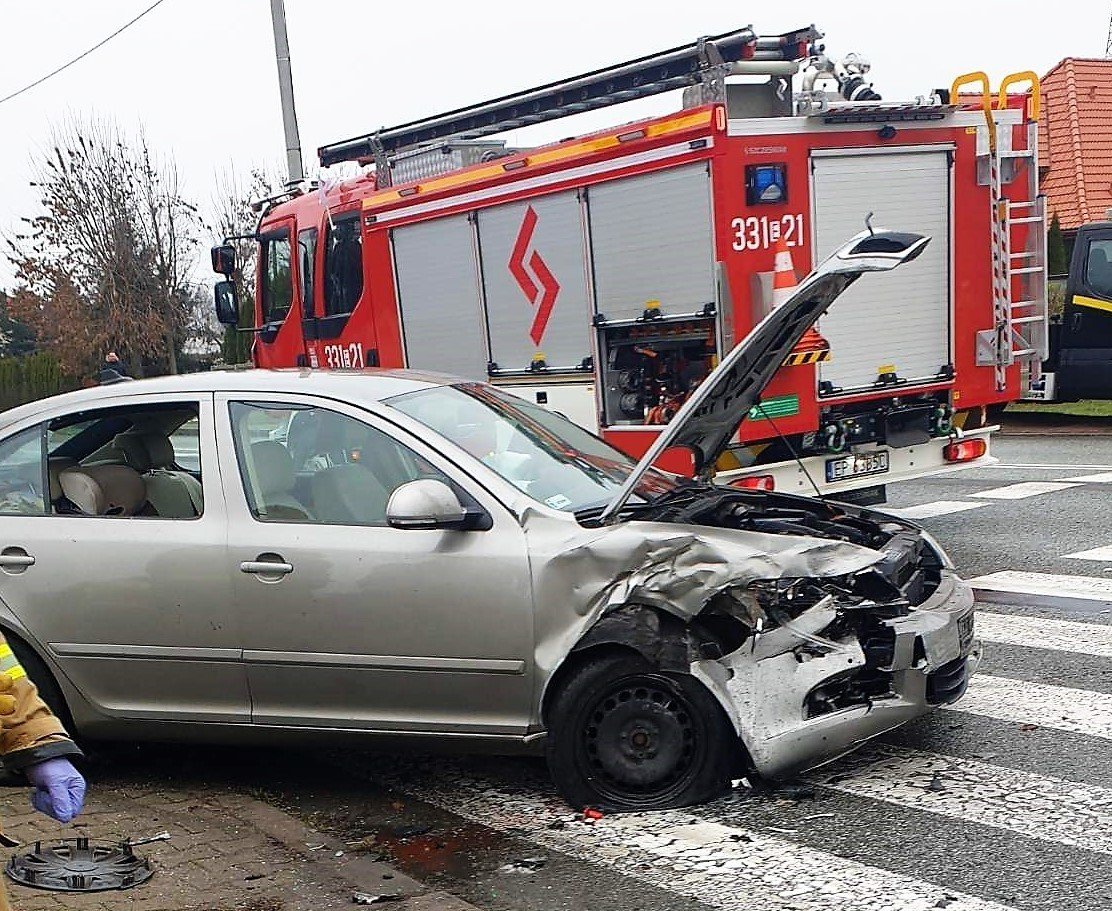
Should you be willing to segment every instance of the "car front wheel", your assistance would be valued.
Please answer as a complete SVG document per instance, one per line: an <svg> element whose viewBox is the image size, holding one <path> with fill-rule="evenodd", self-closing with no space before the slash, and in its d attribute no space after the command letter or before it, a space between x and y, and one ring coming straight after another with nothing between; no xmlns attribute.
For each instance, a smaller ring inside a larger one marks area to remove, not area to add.
<svg viewBox="0 0 1112 911"><path fill-rule="evenodd" d="M631 653L604 654L577 668L556 694L549 709L548 766L563 797L576 809L591 807L613 812L675 808L706 801L726 791L739 747L735 734L720 706L698 680L687 674L663 673L639 656Z"/></svg>

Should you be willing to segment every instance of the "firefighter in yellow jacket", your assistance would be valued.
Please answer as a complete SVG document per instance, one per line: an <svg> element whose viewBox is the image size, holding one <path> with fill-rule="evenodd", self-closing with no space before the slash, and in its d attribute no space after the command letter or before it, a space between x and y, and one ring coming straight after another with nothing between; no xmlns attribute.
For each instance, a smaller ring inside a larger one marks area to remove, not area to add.
<svg viewBox="0 0 1112 911"><path fill-rule="evenodd" d="M68 823L81 812L87 783L66 757L82 755L79 749L69 737L61 723L40 698L34 685L6 642L0 637L0 754L7 769L25 775L33 790L30 800L35 809L63 823ZM10 911L10 906L0 885L0 911Z"/></svg>

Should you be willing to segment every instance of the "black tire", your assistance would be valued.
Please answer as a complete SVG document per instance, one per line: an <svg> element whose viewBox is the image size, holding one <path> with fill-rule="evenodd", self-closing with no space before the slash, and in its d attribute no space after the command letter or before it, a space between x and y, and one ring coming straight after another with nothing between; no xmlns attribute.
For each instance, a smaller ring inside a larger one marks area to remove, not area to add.
<svg viewBox="0 0 1112 911"><path fill-rule="evenodd" d="M26 671L29 679L36 687L40 696L50 709L62 722L72 737L74 733L72 717L61 691L52 674L31 647L15 636L8 634L6 638L16 658Z"/></svg>
<svg viewBox="0 0 1112 911"><path fill-rule="evenodd" d="M592 807L609 812L669 809L704 802L727 791L740 748L737 737L720 706L702 684L688 674L664 674L634 652L605 652L576 669L554 696L549 706L546 752L549 769L562 796L576 810Z"/></svg>

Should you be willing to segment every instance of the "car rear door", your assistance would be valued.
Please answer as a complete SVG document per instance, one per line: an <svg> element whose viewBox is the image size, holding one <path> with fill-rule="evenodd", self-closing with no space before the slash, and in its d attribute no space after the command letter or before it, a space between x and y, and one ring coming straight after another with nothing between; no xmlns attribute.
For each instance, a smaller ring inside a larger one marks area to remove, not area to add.
<svg viewBox="0 0 1112 911"><path fill-rule="evenodd" d="M47 450L64 450L66 435L85 425L72 421L103 421L108 428L129 426L130 417L153 408L178 408L196 414L197 436L186 459L197 466L204 498L200 516L87 515L61 503L56 489L43 499L41 483L32 509L24 496L15 507L10 497L0 511L0 600L14 622L66 682L78 691L97 713L109 719L246 723L249 719L247 686L230 605L231 588L226 556L226 516L217 474L211 394L114 396L108 409L45 412L44 422L25 428L24 435L43 437L39 458L42 479L50 475L42 460ZM114 456L94 455L104 465ZM58 487L56 478L44 483L49 488Z"/></svg>
<svg viewBox="0 0 1112 911"><path fill-rule="evenodd" d="M229 563L235 577L235 596L252 698L252 718L256 724L412 732L453 732L520 735L527 729L532 699L532 599L524 532L510 513L434 451L389 423L343 403L300 395L260 396L216 395L222 471L230 510ZM395 529L385 525L386 500L398 485L419 476L442 478L472 497L491 517L490 529L478 531Z"/></svg>

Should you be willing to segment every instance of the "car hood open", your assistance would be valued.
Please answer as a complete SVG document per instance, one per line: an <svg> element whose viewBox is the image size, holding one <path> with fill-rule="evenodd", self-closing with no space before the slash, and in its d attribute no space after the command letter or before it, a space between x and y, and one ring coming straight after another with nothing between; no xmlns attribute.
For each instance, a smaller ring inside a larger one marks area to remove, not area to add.
<svg viewBox="0 0 1112 911"><path fill-rule="evenodd" d="M639 482L664 450L682 445L693 453L696 475L707 475L732 438L742 420L757 403L762 392L794 346L840 294L865 272L888 271L919 256L931 238L912 233L871 229L856 235L832 254L801 283L790 299L770 312L720 363L693 393L637 465L600 516L600 523L614 520Z"/></svg>

